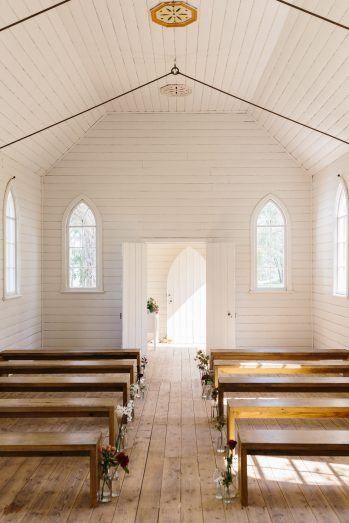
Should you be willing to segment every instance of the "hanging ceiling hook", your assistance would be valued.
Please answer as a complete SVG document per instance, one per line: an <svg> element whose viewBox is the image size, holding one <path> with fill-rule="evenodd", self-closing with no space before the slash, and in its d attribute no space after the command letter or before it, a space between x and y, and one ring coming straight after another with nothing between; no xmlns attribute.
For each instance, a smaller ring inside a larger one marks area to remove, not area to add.
<svg viewBox="0 0 349 523"><path fill-rule="evenodd" d="M179 68L177 67L176 62L176 56L174 59L174 65L171 70L170 73L174 75L176 75L180 74Z"/></svg>

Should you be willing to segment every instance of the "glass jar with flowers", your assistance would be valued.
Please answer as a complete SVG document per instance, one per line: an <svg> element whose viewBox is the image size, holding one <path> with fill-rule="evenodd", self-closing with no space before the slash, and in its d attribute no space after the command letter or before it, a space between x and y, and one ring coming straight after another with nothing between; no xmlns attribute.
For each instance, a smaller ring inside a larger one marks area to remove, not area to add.
<svg viewBox="0 0 349 523"><path fill-rule="evenodd" d="M140 371L143 375L143 379L145 379L145 370L148 363L148 360L146 356L142 356L141 361L141 367Z"/></svg>
<svg viewBox="0 0 349 523"><path fill-rule="evenodd" d="M226 425L226 420L225 416L216 416L216 417L212 419L212 424L213 426L218 432L217 444L216 449L218 453L222 453L225 452L225 447L223 441L224 437L223 436L223 432Z"/></svg>
<svg viewBox="0 0 349 523"><path fill-rule="evenodd" d="M117 452L116 447L115 447L109 445L100 447L99 451L100 457L100 486L98 496L99 502L106 503L111 502L113 486L113 477L116 469L120 466L128 473L128 464L129 460L127 454Z"/></svg>
<svg viewBox="0 0 349 523"><path fill-rule="evenodd" d="M237 444L236 440L229 440L226 447L226 454L225 459L226 469L224 473L223 480L223 502L227 504L231 503L233 499L237 497L237 478L236 473L233 468L233 456L234 450Z"/></svg>
<svg viewBox="0 0 349 523"><path fill-rule="evenodd" d="M206 399L210 397L213 384L213 380L211 375L210 372L204 373L201 379L202 389L202 399Z"/></svg>
<svg viewBox="0 0 349 523"><path fill-rule="evenodd" d="M218 415L218 388L213 388L211 394L211 418L217 417Z"/></svg>

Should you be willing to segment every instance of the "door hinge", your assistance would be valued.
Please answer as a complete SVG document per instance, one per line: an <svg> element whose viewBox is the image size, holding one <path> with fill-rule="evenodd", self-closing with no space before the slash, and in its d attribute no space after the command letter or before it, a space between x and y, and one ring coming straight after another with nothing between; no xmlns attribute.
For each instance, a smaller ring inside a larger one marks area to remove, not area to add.
<svg viewBox="0 0 349 523"><path fill-rule="evenodd" d="M122 315L121 311L119 315L120 319L122 319Z"/></svg>

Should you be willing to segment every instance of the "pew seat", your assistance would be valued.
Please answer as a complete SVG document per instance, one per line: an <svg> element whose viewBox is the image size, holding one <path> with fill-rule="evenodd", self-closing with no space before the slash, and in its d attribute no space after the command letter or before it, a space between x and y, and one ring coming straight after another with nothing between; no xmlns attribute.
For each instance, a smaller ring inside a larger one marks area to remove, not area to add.
<svg viewBox="0 0 349 523"><path fill-rule="evenodd" d="M248 392L263 393L281 393L285 392L290 393L296 392L311 393L332 393L336 394L349 392L349 377L307 376L279 376L275 377L267 376L224 376L219 378L218 383L218 411L221 416L224 412L224 393L244 393Z"/></svg>
<svg viewBox="0 0 349 523"><path fill-rule="evenodd" d="M239 430L237 439L238 443L239 467L239 485L241 505L248 506L248 486L247 463L247 457L258 455L281 456L349 456L349 431L343 430L243 430Z"/></svg>
<svg viewBox="0 0 349 523"><path fill-rule="evenodd" d="M91 376L81 377L61 376L57 377L47 376L20 376L0 377L0 393L5 392L76 392L80 393L87 392L121 392L123 395L123 404L126 405L129 399L130 389L130 380L128 376L124 374L111 376L103 376L99 377Z"/></svg>
<svg viewBox="0 0 349 523"><path fill-rule="evenodd" d="M47 432L31 433L9 432L7 433L0 433L0 456L5 457L59 456L88 456L90 461L90 501L91 507L97 506L98 481L98 450L102 441L100 433L81 432L77 433Z"/></svg>
<svg viewBox="0 0 349 523"><path fill-rule="evenodd" d="M8 398L0 398L0 418L46 418L77 417L107 417L109 428L109 444L115 445L118 427L117 414L116 410L118 404L117 400L110 398Z"/></svg>
<svg viewBox="0 0 349 523"><path fill-rule="evenodd" d="M80 374L105 374L122 373L129 374L131 383L134 383L137 377L137 370L135 360L112 360L109 359L105 360L51 360L14 360L0 361L0 375L7 374Z"/></svg>
<svg viewBox="0 0 349 523"><path fill-rule="evenodd" d="M236 420L241 419L270 418L349 418L349 398L336 398L327 398L253 398L249 399L243 398L236 398L228 400L227 409L227 429L228 439L235 439L236 429Z"/></svg>
<svg viewBox="0 0 349 523"><path fill-rule="evenodd" d="M341 374L345 376L349 376L349 361L337 360L321 360L317 361L303 360L292 360L288 361L284 360L276 361L264 360L260 361L246 360L236 360L228 361L224 360L215 360L213 364L214 376L214 381L216 388L218 385L218 380L220 376L237 374L241 375L248 374L254 375L273 374L327 374Z"/></svg>

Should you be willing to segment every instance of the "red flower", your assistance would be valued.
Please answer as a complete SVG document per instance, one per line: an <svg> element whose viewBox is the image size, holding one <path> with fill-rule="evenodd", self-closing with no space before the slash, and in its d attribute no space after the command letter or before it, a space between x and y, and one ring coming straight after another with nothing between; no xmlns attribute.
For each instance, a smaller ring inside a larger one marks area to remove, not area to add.
<svg viewBox="0 0 349 523"><path fill-rule="evenodd" d="M116 455L116 460L123 469L127 472L128 472L129 457L123 452L121 452Z"/></svg>
<svg viewBox="0 0 349 523"><path fill-rule="evenodd" d="M227 444L227 446L228 446L230 450L234 450L237 444L237 441L233 440L229 440Z"/></svg>

